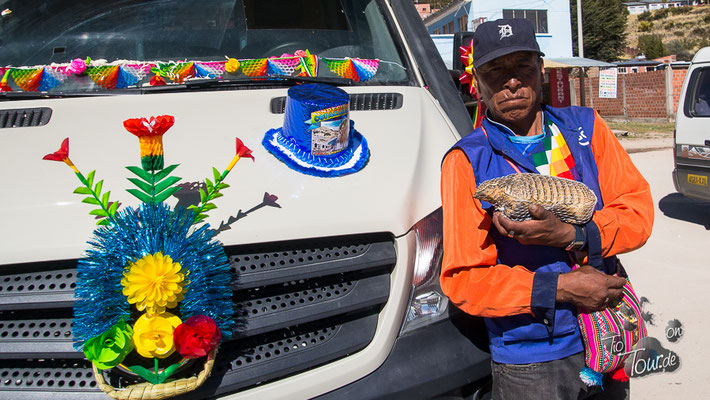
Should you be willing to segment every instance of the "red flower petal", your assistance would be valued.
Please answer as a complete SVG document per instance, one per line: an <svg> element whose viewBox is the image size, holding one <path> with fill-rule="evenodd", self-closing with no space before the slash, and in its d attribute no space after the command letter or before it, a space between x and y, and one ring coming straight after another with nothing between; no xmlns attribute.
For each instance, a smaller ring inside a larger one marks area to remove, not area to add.
<svg viewBox="0 0 710 400"><path fill-rule="evenodd" d="M175 120L173 116L167 115L162 115L162 116L146 118L137 118L129 119L124 121L124 127L131 133L139 137L144 136L159 136L164 134L169 128L173 126Z"/></svg>
<svg viewBox="0 0 710 400"><path fill-rule="evenodd" d="M203 357L219 345L221 338L221 333L214 320L204 315L200 315L189 318L175 329L173 336L176 349L180 355L186 358L198 358Z"/></svg>
<svg viewBox="0 0 710 400"><path fill-rule="evenodd" d="M161 86L166 85L166 83L164 79L160 76L158 75L156 75L152 77L149 82L151 86Z"/></svg>
<svg viewBox="0 0 710 400"><path fill-rule="evenodd" d="M238 138L236 138L236 154L240 156L242 158L251 158L254 162L254 157L252 154L252 150L245 146L242 141Z"/></svg>
<svg viewBox="0 0 710 400"><path fill-rule="evenodd" d="M69 138L65 138L62 143L59 150L53 153L45 155L42 160L62 161L69 156Z"/></svg>

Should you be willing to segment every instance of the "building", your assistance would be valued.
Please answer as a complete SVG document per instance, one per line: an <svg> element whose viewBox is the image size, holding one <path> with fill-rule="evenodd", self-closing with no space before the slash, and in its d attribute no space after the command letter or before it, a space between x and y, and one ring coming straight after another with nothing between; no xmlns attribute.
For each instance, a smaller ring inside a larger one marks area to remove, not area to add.
<svg viewBox="0 0 710 400"><path fill-rule="evenodd" d="M679 0L675 1L669 0L640 0L633 2L627 2L621 3L626 7L630 14L640 14L644 12L657 10L659 9L666 8L679 7L686 6L692 4L687 0Z"/></svg>
<svg viewBox="0 0 710 400"><path fill-rule="evenodd" d="M613 63L616 65L619 74L630 74L635 73L655 71L657 67L665 63L661 61L650 60L644 59L631 59L633 60L622 61Z"/></svg>
<svg viewBox="0 0 710 400"><path fill-rule="evenodd" d="M423 20L435 12L439 10L437 9L432 9L430 4L428 3L416 3L414 4L419 14L421 19Z"/></svg>
<svg viewBox="0 0 710 400"><path fill-rule="evenodd" d="M471 30L469 22L469 11L472 0L454 0L431 15L423 20L429 34L452 34L456 32Z"/></svg>
<svg viewBox="0 0 710 400"><path fill-rule="evenodd" d="M484 21L502 18L524 18L530 20L536 26L536 38L546 58L572 57L572 38L569 0L500 0L496 1L484 0L472 0L469 15L469 20L478 22L470 24L474 27Z"/></svg>

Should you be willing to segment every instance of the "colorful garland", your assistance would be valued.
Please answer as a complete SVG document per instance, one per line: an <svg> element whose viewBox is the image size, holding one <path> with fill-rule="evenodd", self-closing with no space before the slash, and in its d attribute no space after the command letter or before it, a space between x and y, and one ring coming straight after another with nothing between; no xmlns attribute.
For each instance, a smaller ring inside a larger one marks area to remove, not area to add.
<svg viewBox="0 0 710 400"><path fill-rule="evenodd" d="M163 137L176 121L173 116L163 115L155 117L124 120L124 128L139 139L141 166L126 167L137 177L128 179L137 187L127 191L143 202L139 207L119 210L119 203L109 201L110 191L102 193L103 181L94 182L95 170L84 176L69 157L69 138L64 139L58 151L45 155L44 160L65 162L83 183L73 192L87 196L81 201L98 207L88 213L97 217L99 227L95 230L85 257L79 261L73 328L74 344L94 366L99 387L107 393L113 390L103 379L99 370L117 369L131 373L153 385L163 385L191 359L207 357L208 361L213 360L222 337L231 338L234 327L231 279L228 261L221 244L213 239L215 232L208 229L208 224L197 226L215 206L211 201L223 195L219 192L229 187L224 180L240 158L253 158L250 150L237 138L235 156L222 173L213 167L214 181L205 179L206 190L200 189L201 204L184 209L171 209L164 201L180 189L176 184L181 178L170 175L179 165L164 166ZM208 376L213 362L205 362L205 372Z"/></svg>
<svg viewBox="0 0 710 400"><path fill-rule="evenodd" d="M460 46L459 50L460 52L460 59L464 66L464 70L459 79L461 85L469 84L469 95L478 101L473 114L473 121L474 128L478 128L482 123L483 117L485 113L485 105L481 100L480 94L477 90L473 76L473 72L474 68L472 52L473 48L473 39L471 39L469 46Z"/></svg>
<svg viewBox="0 0 710 400"><path fill-rule="evenodd" d="M319 61L323 62L333 74L358 82L369 81L377 72L380 60L373 59L345 58L341 59L320 57L307 51L298 50L293 54L284 54L278 57L251 59L240 59L230 58L224 61L140 62L131 61L108 63L79 59L75 59L70 63L31 67L0 67L0 92L12 91L8 78L12 78L15 86L26 92L49 91L55 89L72 77L79 79L86 76L97 85L104 89L121 89L142 84L148 75L153 74L147 82L151 86L165 85L169 81L180 84L192 78L208 79L220 79L226 74L234 75L239 71L247 77L304 76L317 77L319 70Z"/></svg>

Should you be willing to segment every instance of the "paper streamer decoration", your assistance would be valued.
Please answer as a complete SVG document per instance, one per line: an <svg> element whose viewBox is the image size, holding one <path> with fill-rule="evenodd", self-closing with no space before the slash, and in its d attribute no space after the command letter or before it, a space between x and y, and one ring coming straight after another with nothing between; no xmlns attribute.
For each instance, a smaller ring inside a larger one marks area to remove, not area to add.
<svg viewBox="0 0 710 400"><path fill-rule="evenodd" d="M318 56L310 54L307 50L306 52L306 56L299 58L300 64L300 69L301 71L300 76L308 76L313 77L317 76L318 70Z"/></svg>
<svg viewBox="0 0 710 400"><path fill-rule="evenodd" d="M23 68L21 69L11 69L11 75L15 82L15 84L25 91L37 91L41 85L42 75L44 68L39 68L27 69Z"/></svg>
<svg viewBox="0 0 710 400"><path fill-rule="evenodd" d="M216 62L195 62L195 73L196 77L203 78L216 79L222 77L225 71L225 61L220 61Z"/></svg>
<svg viewBox="0 0 710 400"><path fill-rule="evenodd" d="M267 60L267 75L293 75L300 63L299 57L289 57L287 58L272 58Z"/></svg>
<svg viewBox="0 0 710 400"><path fill-rule="evenodd" d="M266 75L267 67L267 59L247 59L243 60L240 60L241 67L241 71L246 75L251 77L264 76Z"/></svg>
<svg viewBox="0 0 710 400"><path fill-rule="evenodd" d="M344 78L350 79L357 82L364 82L372 78L376 73L379 66L379 60L355 59L356 58L336 59L322 58L330 70L334 73Z"/></svg>
<svg viewBox="0 0 710 400"><path fill-rule="evenodd" d="M151 77L150 85L165 84L165 78L175 83L181 83L190 78L221 79L225 73L236 74L239 70L248 77L261 77L281 75L290 76L303 76L318 77L319 63L321 59L332 72L340 76L358 82L364 82L372 78L377 72L380 60L352 58L339 59L335 58L322 58L307 51L299 50L292 54L284 54L279 57L236 60L232 58L224 61L116 62L109 64L102 62L93 62L89 57L85 60L75 59L71 63L32 67L0 67L0 77L7 75L13 79L16 85L24 91L49 91L60 85L70 76L75 76L76 83L85 84L84 75L88 77L99 86L105 89L120 89L149 83L144 81L147 75L152 72L156 75ZM8 78L3 83L3 91L11 91Z"/></svg>

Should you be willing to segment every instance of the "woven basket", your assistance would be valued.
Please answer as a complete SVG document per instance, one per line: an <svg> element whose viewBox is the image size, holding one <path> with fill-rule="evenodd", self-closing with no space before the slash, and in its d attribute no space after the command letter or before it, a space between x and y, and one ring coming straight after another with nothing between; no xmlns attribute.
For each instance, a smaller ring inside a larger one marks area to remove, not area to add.
<svg viewBox="0 0 710 400"><path fill-rule="evenodd" d="M152 400L163 399L183 394L191 391L202 385L211 373L216 355L218 349L213 349L207 356L203 369L198 375L165 383L157 384L153 384L146 382L132 385L122 389L116 389L106 382L102 374L96 367L92 365L95 379L100 389L109 396L114 399L121 400Z"/></svg>

